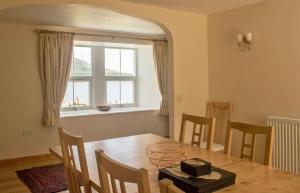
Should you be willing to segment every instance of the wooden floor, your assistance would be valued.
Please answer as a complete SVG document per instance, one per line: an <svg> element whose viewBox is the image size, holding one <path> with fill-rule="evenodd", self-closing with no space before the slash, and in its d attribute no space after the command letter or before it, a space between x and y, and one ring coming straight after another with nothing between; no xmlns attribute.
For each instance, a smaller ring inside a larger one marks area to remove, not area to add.
<svg viewBox="0 0 300 193"><path fill-rule="evenodd" d="M19 180L16 174L16 171L19 170L26 169L34 167L43 166L53 164L60 163L60 159L59 161L55 156L49 154L49 155L42 156L38 158L30 159L24 159L24 160L12 163L8 163L1 165L0 166L0 193L30 193L29 189L23 184L21 180Z"/></svg>

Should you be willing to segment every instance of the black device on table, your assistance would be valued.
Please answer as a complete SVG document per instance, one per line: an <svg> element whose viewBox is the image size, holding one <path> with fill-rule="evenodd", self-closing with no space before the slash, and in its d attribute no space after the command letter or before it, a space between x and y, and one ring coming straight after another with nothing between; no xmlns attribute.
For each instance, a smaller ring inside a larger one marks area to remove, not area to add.
<svg viewBox="0 0 300 193"><path fill-rule="evenodd" d="M197 158L193 158L191 159L182 161L180 165L182 175L178 173L172 171L173 167L178 169L179 165L165 168L159 170L159 180L166 178L172 180L175 185L182 190L187 193L210 193L221 189L231 185L235 184L236 174L216 167L211 166L211 163L201 159ZM217 176L217 178L212 177L212 175Z"/></svg>

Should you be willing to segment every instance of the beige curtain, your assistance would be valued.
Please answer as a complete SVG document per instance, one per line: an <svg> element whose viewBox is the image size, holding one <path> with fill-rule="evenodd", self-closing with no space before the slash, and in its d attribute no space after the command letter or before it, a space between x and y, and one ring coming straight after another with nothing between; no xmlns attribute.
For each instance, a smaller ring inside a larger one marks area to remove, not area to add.
<svg viewBox="0 0 300 193"><path fill-rule="evenodd" d="M40 69L40 75L42 87L43 97L43 111L42 124L50 127L59 125L60 120L60 109L68 82L71 63L72 57L73 46L74 34L70 33L61 32L43 31L39 31Z"/></svg>
<svg viewBox="0 0 300 193"><path fill-rule="evenodd" d="M169 114L168 107L168 65L167 56L168 58L167 51L168 47L167 46L167 42L163 41L156 41L155 43L154 41L153 49L154 61L156 69L159 87L160 92L162 97L160 108L160 114L166 116Z"/></svg>

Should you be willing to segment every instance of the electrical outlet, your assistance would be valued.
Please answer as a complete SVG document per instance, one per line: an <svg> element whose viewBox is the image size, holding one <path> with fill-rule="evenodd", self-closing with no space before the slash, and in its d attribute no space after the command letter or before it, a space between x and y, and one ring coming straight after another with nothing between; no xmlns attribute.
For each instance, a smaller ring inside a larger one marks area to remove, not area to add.
<svg viewBox="0 0 300 193"><path fill-rule="evenodd" d="M30 129L24 129L22 132L23 137L29 137L33 136L33 131Z"/></svg>

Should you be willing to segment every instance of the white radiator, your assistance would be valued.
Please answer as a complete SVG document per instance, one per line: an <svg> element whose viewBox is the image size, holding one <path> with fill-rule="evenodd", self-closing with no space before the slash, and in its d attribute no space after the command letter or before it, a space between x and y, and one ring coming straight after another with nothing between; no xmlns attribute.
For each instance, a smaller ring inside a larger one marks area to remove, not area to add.
<svg viewBox="0 0 300 193"><path fill-rule="evenodd" d="M290 172L294 174L300 175L300 119L286 118L282 117L270 116L267 119L268 125L272 126L275 130L275 139L273 149L273 154L272 163L273 167L277 168L284 171Z"/></svg>

